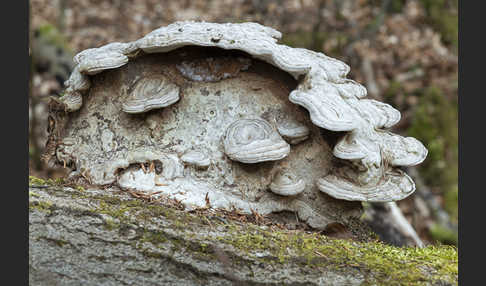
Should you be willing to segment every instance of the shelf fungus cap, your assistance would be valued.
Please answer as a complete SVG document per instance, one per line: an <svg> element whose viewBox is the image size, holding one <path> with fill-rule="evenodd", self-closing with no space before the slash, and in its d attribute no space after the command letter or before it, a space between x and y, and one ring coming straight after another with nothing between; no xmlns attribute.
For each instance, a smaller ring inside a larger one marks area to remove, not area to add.
<svg viewBox="0 0 486 286"><path fill-rule="evenodd" d="M282 171L277 173L269 187L272 192L279 195L286 196L291 196L299 194L303 192L305 188L305 182L289 170L285 170L287 171Z"/></svg>
<svg viewBox="0 0 486 286"><path fill-rule="evenodd" d="M70 90L79 92L83 92L89 89L91 85L88 75L84 75L79 72L79 68L77 65L73 70L69 78L64 83L65 86Z"/></svg>
<svg viewBox="0 0 486 286"><path fill-rule="evenodd" d="M189 165L193 165L199 168L205 168L209 167L210 163L210 159L209 158L203 151L191 150L185 153L181 156L181 160L185 163Z"/></svg>
<svg viewBox="0 0 486 286"><path fill-rule="evenodd" d="M401 120L401 116L400 112L388 104L380 102L375 100L369 99L363 99L359 101L359 105L361 112L361 116L367 120L376 128L389 128L396 124Z"/></svg>
<svg viewBox="0 0 486 286"><path fill-rule="evenodd" d="M63 108L66 112L70 112L75 111L81 108L83 102L81 93L74 91L66 91L63 97L58 97L50 96L51 100L63 107Z"/></svg>
<svg viewBox="0 0 486 286"><path fill-rule="evenodd" d="M88 58L95 57L101 57L105 54L112 52L129 56L131 53L135 52L138 48L136 44L132 42L126 43L117 42L113 42L97 48L92 48L84 50L78 53L74 56L73 60L75 64L79 64L84 61Z"/></svg>
<svg viewBox="0 0 486 286"><path fill-rule="evenodd" d="M396 169L385 172L384 177L377 185L363 186L356 184L334 175L328 175L317 180L317 186L320 191L329 195L337 199L352 201L381 202L385 202L401 200L412 194L415 190L415 185L411 178L399 169Z"/></svg>
<svg viewBox="0 0 486 286"><path fill-rule="evenodd" d="M175 103L180 99L179 92L179 87L175 84L170 82L162 75L158 74L145 77L139 80L136 84L133 90L127 99L122 103L122 110L127 113L141 113L158 108L166 107Z"/></svg>
<svg viewBox="0 0 486 286"><path fill-rule="evenodd" d="M380 140L379 140L381 148L387 155L390 164L394 166L413 166L419 164L424 161L428 153L428 151L422 143L416 139L412 137L404 137L394 134L387 132L380 132L379 135Z"/></svg>
<svg viewBox="0 0 486 286"><path fill-rule="evenodd" d="M290 151L290 146L273 128L268 122L262 119L241 119L232 123L227 129L223 137L223 141L225 154L233 160L245 163L256 163L266 161L280 160L287 156Z"/></svg>
<svg viewBox="0 0 486 286"><path fill-rule="evenodd" d="M71 93L67 93L65 96L61 97L61 99L66 105L66 110L69 112L77 110L82 106L82 95L78 92L69 92Z"/></svg>
<svg viewBox="0 0 486 286"><path fill-rule="evenodd" d="M297 144L305 140L309 137L310 132L308 127L301 123L293 120L287 119L277 119L277 129L279 133L285 140L291 144Z"/></svg>
<svg viewBox="0 0 486 286"><path fill-rule="evenodd" d="M357 160L361 159L366 158L367 154L367 148L365 147L371 148L368 146L366 146L352 133L345 136L340 140L338 142L335 146L333 150L333 154L338 158L349 160Z"/></svg>
<svg viewBox="0 0 486 286"><path fill-rule="evenodd" d="M129 61L128 57L118 52L106 52L104 53L94 54L88 57L83 57L78 66L79 72L82 74L93 75L101 72L108 69L114 69L124 65Z"/></svg>

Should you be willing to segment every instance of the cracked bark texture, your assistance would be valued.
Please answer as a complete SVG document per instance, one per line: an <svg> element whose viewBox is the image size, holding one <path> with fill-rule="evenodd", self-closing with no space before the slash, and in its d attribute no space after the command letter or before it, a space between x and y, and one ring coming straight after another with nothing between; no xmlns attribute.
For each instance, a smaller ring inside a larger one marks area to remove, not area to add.
<svg viewBox="0 0 486 286"><path fill-rule="evenodd" d="M457 285L457 252L446 247L408 248L391 247L367 240L336 239L314 232L276 228L272 225L260 225L232 219L220 212L208 209L189 213L170 201L148 202L130 197L128 193L113 189L87 189L56 186L36 186L29 187L29 285Z"/></svg>
<svg viewBox="0 0 486 286"><path fill-rule="evenodd" d="M258 253L253 257L236 249L218 239L229 235L227 227L214 223L202 224L192 221L181 227L176 221L187 214L181 211L157 209L167 215L144 217L148 209L134 207L109 211L111 204L119 206L118 201L133 202L123 193L109 193L105 190L88 190L83 192L69 188L49 187L49 188L30 188L29 235L29 285L360 285L364 276L351 266L338 270L304 267L298 263L298 259L282 265L262 262L264 258L273 259L268 253ZM204 221L201 217L195 221Z"/></svg>

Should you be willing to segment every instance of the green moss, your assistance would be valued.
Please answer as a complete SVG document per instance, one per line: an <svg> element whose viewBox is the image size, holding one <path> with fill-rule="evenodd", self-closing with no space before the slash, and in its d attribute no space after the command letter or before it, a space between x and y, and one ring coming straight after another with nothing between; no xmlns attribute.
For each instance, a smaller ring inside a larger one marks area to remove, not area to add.
<svg viewBox="0 0 486 286"><path fill-rule="evenodd" d="M199 241L182 240L163 231L145 231L139 242L149 242L155 246L177 250L185 249L199 259L213 259L214 255L211 245L231 245L254 260L272 264L279 263L297 263L303 266L313 267L336 268L344 271L350 267L359 268L361 273L369 273L367 281L371 283L390 283L396 281L406 281L406 284L411 285L424 281L434 281L442 278L451 283L457 283L457 249L449 246L430 246L422 249L416 248L401 248L389 246L378 242L358 242L334 239L315 233L267 230L253 224L239 225L230 221L225 225L227 235L220 237L199 237ZM191 232L191 226L202 227L203 221L200 217L180 211L157 205L152 205L136 200L120 200L109 197L99 202L101 207L95 211L109 214L122 220L135 216L141 219L147 219L155 215L167 217L178 231ZM256 253L267 251L271 254L266 257L257 257ZM240 264L245 262L240 259ZM155 256L159 255L151 252Z"/></svg>
<svg viewBox="0 0 486 286"><path fill-rule="evenodd" d="M52 203L43 201L36 201L32 202L29 202L29 210L30 210L34 209L42 212L51 213L52 209Z"/></svg>
<svg viewBox="0 0 486 286"><path fill-rule="evenodd" d="M164 231L153 231L145 230L136 247L138 249L149 257L162 257L162 255L152 251L143 248L146 242L150 243L154 246L162 250L166 250L169 249L174 252L184 252L188 253L195 258L208 261L215 260L214 253L207 243L182 239L179 237L169 234Z"/></svg>
<svg viewBox="0 0 486 286"><path fill-rule="evenodd" d="M47 185L47 184L46 180L38 178L34 176L29 176L29 184L32 185Z"/></svg>
<svg viewBox="0 0 486 286"><path fill-rule="evenodd" d="M104 214L108 215L114 218L119 220L121 222L128 222L128 218L129 218L128 214L129 208L125 205L121 205L118 207L111 204L110 201L100 200L99 199L99 204L98 208L94 209L93 211L97 213ZM106 223L107 227L111 229L111 227L110 223Z"/></svg>
<svg viewBox="0 0 486 286"><path fill-rule="evenodd" d="M164 217L171 221L174 229L182 230L191 228L191 224L195 224L199 225L203 223L201 218L184 212L177 212L176 210L156 204L150 204L143 201L134 199L126 200L111 196L96 195L92 198L99 203L97 208L93 209L93 212L105 214L117 219L122 223L127 223L125 224L133 223L133 218L136 218L137 222L144 221L149 221L153 218L157 218Z"/></svg>
<svg viewBox="0 0 486 286"><path fill-rule="evenodd" d="M401 248L389 246L378 242L359 243L347 240L332 239L318 234L294 233L283 231L251 231L247 229L241 229L219 240L232 245L250 255L258 251L268 251L278 259L266 261L272 263L281 263L296 262L307 266L343 269L347 267L354 267L359 268L361 272L370 274L367 278L367 283L378 283L383 286L398 281L407 285L413 285L420 282L444 279L450 283L457 283L458 267L457 251L454 247L444 246L431 246L424 248Z"/></svg>
<svg viewBox="0 0 486 286"><path fill-rule="evenodd" d="M64 180L62 178L50 179L45 180L45 179L38 178L34 176L29 176L29 185L40 186L58 186L64 184Z"/></svg>
<svg viewBox="0 0 486 286"><path fill-rule="evenodd" d="M119 228L120 224L116 223L112 218L107 218L104 220L105 226L108 230L112 230L117 229Z"/></svg>
<svg viewBox="0 0 486 286"><path fill-rule="evenodd" d="M158 231L160 232L145 232L140 240L142 242L149 242L155 245L159 245L158 244L167 242L168 240L166 233L164 232Z"/></svg>
<svg viewBox="0 0 486 286"><path fill-rule="evenodd" d="M32 191L29 191L29 197L40 197L38 194Z"/></svg>
<svg viewBox="0 0 486 286"><path fill-rule="evenodd" d="M401 248L388 246L378 242L359 242L348 240L332 239L321 234L301 231L279 230L264 228L250 223L242 224L227 219L225 224L214 219L210 225L200 217L204 215L196 215L161 205L156 205L135 199L123 199L109 195L91 195L72 190L71 194L86 195L86 200L99 205L89 212L97 214L102 213L112 218L105 218L106 226L109 230L121 229L125 225L136 225L138 234L130 245L138 250L148 258L162 258L170 256L170 250L189 255L196 259L210 261L218 260L215 250L215 245L226 255L233 265L240 265L245 268L254 263L280 264L296 264L307 269L342 271L342 272L357 271L365 275L366 284L390 285L394 283L405 285L415 285L426 282L430 284L442 282L457 284L458 270L457 248L450 246L431 246L424 248ZM154 218L165 221L163 228L149 229L144 226L144 222ZM226 227L222 236L210 232L216 227ZM39 203L34 206L49 210L53 207L48 203ZM232 247L237 249L238 257L227 250ZM52 188L42 190L48 192L57 192ZM183 225L185 228L176 228L175 225ZM259 253L269 254L262 257ZM156 248L149 247L147 242Z"/></svg>

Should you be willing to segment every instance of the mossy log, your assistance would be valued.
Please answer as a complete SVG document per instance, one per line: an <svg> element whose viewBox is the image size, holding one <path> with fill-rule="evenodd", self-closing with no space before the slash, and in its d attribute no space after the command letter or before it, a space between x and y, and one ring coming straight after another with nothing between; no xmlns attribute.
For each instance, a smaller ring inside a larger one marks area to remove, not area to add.
<svg viewBox="0 0 486 286"><path fill-rule="evenodd" d="M29 187L29 285L36 285L457 285L458 267L457 249L447 246L431 246L423 248L400 248L388 246L378 242L361 242L331 238L318 233L299 230L277 230L270 227L230 220L214 212L189 213L158 202L150 202L133 198L127 193L108 189L104 190L62 187L50 182L46 186Z"/></svg>

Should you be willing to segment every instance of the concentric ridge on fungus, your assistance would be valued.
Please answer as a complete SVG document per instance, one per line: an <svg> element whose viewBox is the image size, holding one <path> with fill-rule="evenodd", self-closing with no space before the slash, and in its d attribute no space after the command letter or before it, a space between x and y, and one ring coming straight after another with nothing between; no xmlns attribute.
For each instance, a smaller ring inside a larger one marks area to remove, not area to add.
<svg viewBox="0 0 486 286"><path fill-rule="evenodd" d="M228 127L223 137L224 149L226 154L232 159L244 163L255 163L267 161L273 161L282 159L287 156L290 151L290 147L273 128L268 122L262 119L242 119L234 122Z"/></svg>
<svg viewBox="0 0 486 286"><path fill-rule="evenodd" d="M142 50L146 53L162 53L171 51L184 46L203 46L245 51L254 58L262 60L290 74L296 79L300 79L299 86L289 94L289 101L302 106L309 111L311 121L319 127L333 131L348 131L347 135L340 139L334 150L334 155L352 163L346 179L330 174L323 174L324 178L317 183L321 191L340 199L366 201L392 201L402 199L414 192L415 186L406 174L396 170L393 166L409 166L421 163L427 155L427 149L416 139L392 134L380 128L390 128L400 120L400 113L388 104L362 98L366 96L366 89L361 85L345 77L351 69L344 63L323 54L300 48L293 48L276 43L282 34L271 28L254 23L223 24L200 22L178 22L155 30L138 40L130 43L113 43L97 48L86 50L76 55L74 60L78 64L67 83L65 102L67 111L73 111L80 108L82 102L80 94L89 88L89 75L95 74L107 69L119 68L133 58L138 50Z"/></svg>
<svg viewBox="0 0 486 286"><path fill-rule="evenodd" d="M176 84L171 83L162 75L152 75L141 79L137 82L129 98L123 102L122 110L127 113L142 113L154 109L168 106L176 102L180 99L179 94L179 88Z"/></svg>
<svg viewBox="0 0 486 286"><path fill-rule="evenodd" d="M280 135L291 144L295 145L307 139L309 135L310 131L308 127L301 123L296 121L294 121L282 116L281 118L277 118L276 121L277 129Z"/></svg>
<svg viewBox="0 0 486 286"><path fill-rule="evenodd" d="M291 170L284 170L286 171L281 171L277 173L269 187L272 192L279 195L286 196L290 196L297 195L303 192L305 188L305 182L294 174Z"/></svg>

